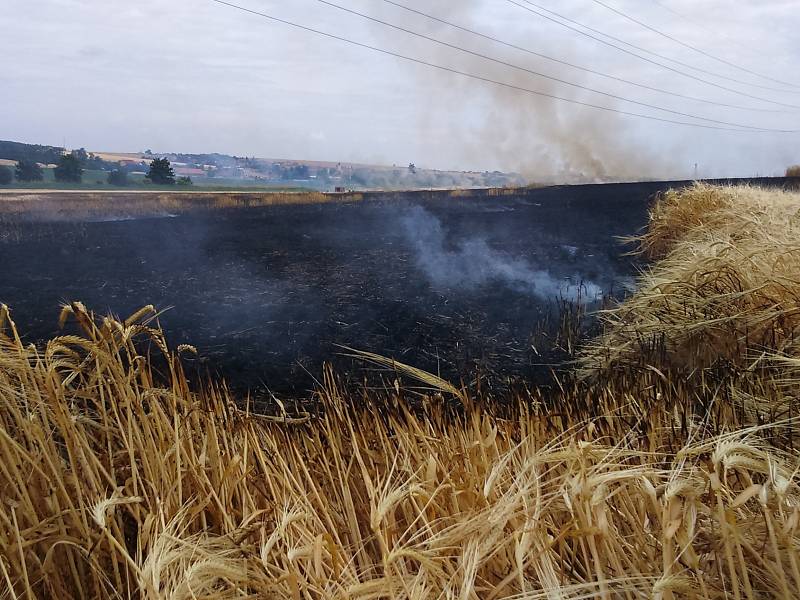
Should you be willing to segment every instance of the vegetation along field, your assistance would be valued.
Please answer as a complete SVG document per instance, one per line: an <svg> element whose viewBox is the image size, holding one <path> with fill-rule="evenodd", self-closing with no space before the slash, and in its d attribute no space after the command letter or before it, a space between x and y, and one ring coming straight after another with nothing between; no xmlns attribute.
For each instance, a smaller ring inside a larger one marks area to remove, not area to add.
<svg viewBox="0 0 800 600"><path fill-rule="evenodd" d="M796 450L800 268L800 194L777 187L645 184L552 189L466 199L433 194L356 200L232 208L234 199L152 215L159 199L121 201L100 220L78 198L59 214L3 199L4 286L0 322L0 570L6 597L213 598L795 598L800 587L800 461ZM517 361L514 348L534 345L545 338L561 367L546 385L489 385L496 377L472 377L476 363L495 376L533 366L534 358ZM285 392L260 408L234 384L249 386L251 374ZM358 382L351 363L318 364L337 349L379 372ZM188 377L200 355L229 379ZM308 384L279 353L288 345L313 377ZM632 281L631 291L606 300L611 282ZM624 258L613 235L635 235ZM551 320L537 321L556 298L562 299ZM348 228L328 229L333 217ZM33 254L32 238L47 248Z"/></svg>

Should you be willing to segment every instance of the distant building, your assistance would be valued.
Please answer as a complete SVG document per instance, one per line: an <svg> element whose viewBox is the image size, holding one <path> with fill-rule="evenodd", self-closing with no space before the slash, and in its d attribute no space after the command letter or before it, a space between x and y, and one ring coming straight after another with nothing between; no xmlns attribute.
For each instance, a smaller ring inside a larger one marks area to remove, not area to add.
<svg viewBox="0 0 800 600"><path fill-rule="evenodd" d="M189 167L183 166L176 166L173 162L173 169L176 175L183 177L198 176L202 176L206 174L204 170L200 168Z"/></svg>

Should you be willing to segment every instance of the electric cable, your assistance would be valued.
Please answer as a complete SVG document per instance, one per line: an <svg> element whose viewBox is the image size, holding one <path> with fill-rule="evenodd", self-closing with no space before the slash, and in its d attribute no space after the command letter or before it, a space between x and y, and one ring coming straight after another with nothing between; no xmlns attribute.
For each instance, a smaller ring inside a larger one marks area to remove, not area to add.
<svg viewBox="0 0 800 600"><path fill-rule="evenodd" d="M733 126L729 127L682 121L608 107L561 96L509 83L438 64L361 42L342 36L317 29L223 0L209 0L212 2L298 29L403 60L506 88L523 92L559 101L612 113L672 124L704 129L750 133L800 133L800 130L796 130L765 128L756 128L748 126Z"/></svg>
<svg viewBox="0 0 800 600"><path fill-rule="evenodd" d="M568 23L573 24L641 51L695 70L701 71L723 79L731 79L721 75L702 70L656 53L625 41L578 22L541 6L529 0L520 0L530 6L520 3L515 0L506 0L510 3L520 8L605 45L649 63L705 84L742 96L768 103L795 109L800 108L799 106L785 103L747 93L700 77L641 55L572 26ZM562 22L535 9L537 8L552 14L566 22ZM742 83L734 79L733 82Z"/></svg>
<svg viewBox="0 0 800 600"><path fill-rule="evenodd" d="M786 82L764 75L741 66L705 51L676 37L658 29L634 17L623 11L600 0L591 0L592 2L652 32L679 45L720 63L754 76L786 86L796 88L800 87L798 85ZM774 90L777 91L788 91L786 90Z"/></svg>
<svg viewBox="0 0 800 600"><path fill-rule="evenodd" d="M683 99L712 105L720 107L746 111L773 113L781 113L794 112L790 110L749 107L725 103L684 94L633 81L577 64L535 51L484 33L471 29L392 0L380 0L386 3L401 9L453 28L513 49L559 64L622 83L659 93Z"/></svg>

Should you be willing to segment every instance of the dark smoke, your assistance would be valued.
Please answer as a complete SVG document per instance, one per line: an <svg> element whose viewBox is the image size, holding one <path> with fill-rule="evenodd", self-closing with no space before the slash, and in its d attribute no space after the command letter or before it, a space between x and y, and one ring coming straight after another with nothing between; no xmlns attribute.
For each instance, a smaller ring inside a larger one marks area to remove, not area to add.
<svg viewBox="0 0 800 600"><path fill-rule="evenodd" d="M542 183L615 181L678 178L686 175L662 146L658 152L649 144L648 128L633 118L566 103L441 72L412 67L408 72L419 79L419 88L428 100L428 109L421 114L420 130L446 135L448 146L459 149L464 162L519 173L532 182ZM429 3L407 2L412 6L447 20L516 44L578 64L591 65L593 48L588 42L577 46L575 37L511 5L500 4L507 10L514 10L505 26L492 30L479 13L480 3L475 0L456 2L437 0ZM411 19L406 12L374 2L375 9L381 18L478 52L559 78L605 91L642 99L635 89L618 86L580 71L518 52L422 18ZM402 48L413 48L415 55L466 72L545 93L636 112L647 112L632 105L560 84L422 40L407 38ZM385 41L388 31L375 28L375 36Z"/></svg>

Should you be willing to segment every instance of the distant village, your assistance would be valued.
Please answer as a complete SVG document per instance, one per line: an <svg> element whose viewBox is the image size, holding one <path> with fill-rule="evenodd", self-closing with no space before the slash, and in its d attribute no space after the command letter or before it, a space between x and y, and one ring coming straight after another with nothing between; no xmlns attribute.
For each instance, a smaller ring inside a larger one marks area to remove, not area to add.
<svg viewBox="0 0 800 600"><path fill-rule="evenodd" d="M466 188L519 186L526 183L522 177L497 171L475 172L446 171L418 168L415 164L383 166L349 163L275 159L233 156L215 153L209 154L161 153L148 150L137 153L124 153L89 151L83 148L70 151L60 147L27 144L16 142L0 141L0 169L12 169L20 172L20 165L27 166L33 177L28 183L52 181L57 178L58 166L66 155L74 157L82 174L78 182L89 185L144 185L152 162L157 159L167 159L178 182L190 185L209 186L266 187L293 187L314 189L322 191L341 191L371 189ZM17 183L25 181L19 177Z"/></svg>
<svg viewBox="0 0 800 600"><path fill-rule="evenodd" d="M525 184L521 177L500 172L468 172L444 171L418 168L413 164L402 166L382 166L348 163L270 159L232 156L220 154L158 154L146 150L139 158L121 159L129 162L131 168L146 169L150 157L168 158L177 176L190 177L196 182L199 178L245 182L268 185L291 184L325 190L346 189L428 187L500 187Z"/></svg>

